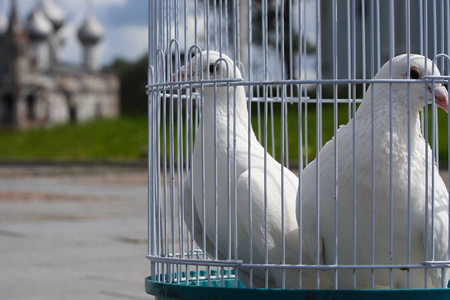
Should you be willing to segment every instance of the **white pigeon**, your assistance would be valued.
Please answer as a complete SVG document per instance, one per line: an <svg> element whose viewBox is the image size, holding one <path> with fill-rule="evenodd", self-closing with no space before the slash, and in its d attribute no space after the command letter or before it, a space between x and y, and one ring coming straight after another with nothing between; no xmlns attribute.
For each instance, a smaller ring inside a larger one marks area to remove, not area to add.
<svg viewBox="0 0 450 300"><path fill-rule="evenodd" d="M184 178L184 195L185 221L189 230L193 229L194 238L197 243L210 256L219 259L237 259L247 263L282 263L282 238L286 235L286 263L299 264L298 226L296 220L295 207L298 184L297 176L282 166L266 152L256 138L249 121L244 86L208 86L196 90L202 93L203 120L200 124L195 135L194 151L191 172ZM187 66L181 68L180 78L189 80L214 78L231 79L241 79L242 75L229 57L214 51L204 51L195 56ZM264 268L254 268L250 279L250 268L240 267L238 276L246 286L265 287L266 280ZM267 272L267 283L269 287L283 287L281 270L269 268ZM287 270L285 288L298 287L298 271ZM303 271L303 288L315 288L315 272ZM250 242L249 217L249 193L251 185L252 225L252 238ZM282 230L281 211L282 195L284 200L284 233ZM302 263L311 264L305 248ZM266 198L267 221L265 230L264 214ZM234 251L236 237L238 253L236 258ZM237 238L234 233L234 223L237 223ZM204 149L202 152L202 130L204 134ZM251 168L249 169L249 151L250 149ZM283 177L283 193L280 185ZM250 244L253 250L250 260ZM266 261L266 238L268 257ZM233 200L236 191L236 206ZM237 220L233 213L237 210ZM216 156L217 169L214 165ZM206 238L203 242L203 231ZM179 74L174 74L175 80ZM264 158L267 164L264 168ZM250 136L248 129L250 125ZM203 223L203 212L205 219Z"/></svg>
<svg viewBox="0 0 450 300"><path fill-rule="evenodd" d="M418 265L431 259L431 239L435 241L434 261L448 261L448 192L433 158L432 151L421 133L420 111L427 104L432 102L433 89L435 104L448 112L448 92L440 83L425 83L421 77L433 74L433 62L420 55L409 55L404 54L396 57L382 67L374 79L408 79L418 79L410 83L371 83L353 119L337 130L337 156L338 256L337 265L372 265L371 251L374 246L374 265L407 264L408 230L408 131L410 134L410 263ZM335 158L335 137L323 146L318 155L302 172L302 197L304 242L314 261L329 265L335 264ZM441 280L445 288L449 279L449 270L437 268L429 269L426 277L423 269L402 268L392 270L392 288L408 288L407 272L410 272L409 288L423 288L426 280L429 287L441 287ZM329 272L332 280L336 280L339 289L353 289L353 270L339 269L337 279L334 270ZM371 270L356 270L356 289L371 289L372 283ZM371 114L373 104L374 157L374 245L372 245L372 184L371 155L372 123ZM374 288L390 288L389 269L374 270ZM392 260L390 254L390 141L392 137L392 173L393 233ZM316 235L317 229L316 202L317 173L316 168L319 160L320 237ZM433 169L435 174L434 183L434 232L431 236L432 176ZM356 246L353 241L353 212L355 208L356 214ZM353 206L353 176L356 180L356 207ZM390 98L392 110L392 136L390 132ZM428 222L428 243L425 239L425 222ZM408 105L410 105L410 132L408 128ZM428 198L428 220L426 221L426 198ZM434 75L440 75L438 68L434 64ZM424 257L427 243L429 251L428 257ZM355 176L353 172L353 154L355 157ZM352 153L354 141L356 152ZM319 253L316 245L319 239ZM354 245L357 251L354 259ZM352 136L355 129L355 142Z"/></svg>

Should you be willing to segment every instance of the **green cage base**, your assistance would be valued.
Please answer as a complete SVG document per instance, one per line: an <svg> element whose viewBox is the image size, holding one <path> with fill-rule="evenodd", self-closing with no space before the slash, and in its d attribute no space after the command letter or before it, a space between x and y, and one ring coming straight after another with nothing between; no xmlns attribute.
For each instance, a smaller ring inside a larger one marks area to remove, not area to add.
<svg viewBox="0 0 450 300"><path fill-rule="evenodd" d="M248 300L259 299L257 300L272 299L280 300L284 299L307 300L401 300L450 300L450 289L431 289L387 290L308 290L247 288L238 280L238 287L235 287L235 278L224 278L210 279L208 284L208 279L198 279L198 286L196 280L182 281L178 283L166 283L152 280L151 276L145 279L145 289L147 294L154 295L157 300L172 300L176 299L195 300L230 300L243 299ZM190 277L195 277L195 272L191 272ZM177 274L173 273L172 278L177 278ZM182 280L186 278L183 271ZM210 274L214 277L216 274ZM201 277L206 274L200 274Z"/></svg>

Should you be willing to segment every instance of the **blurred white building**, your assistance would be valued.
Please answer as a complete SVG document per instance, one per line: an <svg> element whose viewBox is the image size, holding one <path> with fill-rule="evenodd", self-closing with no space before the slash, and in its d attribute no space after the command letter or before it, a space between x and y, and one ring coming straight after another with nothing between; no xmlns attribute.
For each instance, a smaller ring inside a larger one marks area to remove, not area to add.
<svg viewBox="0 0 450 300"><path fill-rule="evenodd" d="M100 65L101 59L98 47L103 35L103 27L91 12L87 14L78 31L78 37L83 48L83 66L75 66L63 64L59 60L61 47L64 42L64 31L65 13L50 0L40 0L23 24L18 17L16 1L12 0L11 11L6 26L0 28L0 127L9 127L18 129L69 122L81 122L95 118L114 117L119 114L119 80L114 74L100 71Z"/></svg>

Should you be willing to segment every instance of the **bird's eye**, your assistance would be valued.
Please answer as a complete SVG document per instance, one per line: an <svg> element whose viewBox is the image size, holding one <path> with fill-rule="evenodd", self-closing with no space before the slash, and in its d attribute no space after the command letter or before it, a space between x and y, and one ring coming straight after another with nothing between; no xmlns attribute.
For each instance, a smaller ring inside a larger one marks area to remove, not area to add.
<svg viewBox="0 0 450 300"><path fill-rule="evenodd" d="M209 70L210 74L214 74L215 72L215 65L210 65Z"/></svg>
<svg viewBox="0 0 450 300"><path fill-rule="evenodd" d="M421 72L417 69L413 67L412 69L411 67L410 74L410 78L413 79L420 79L421 77Z"/></svg>

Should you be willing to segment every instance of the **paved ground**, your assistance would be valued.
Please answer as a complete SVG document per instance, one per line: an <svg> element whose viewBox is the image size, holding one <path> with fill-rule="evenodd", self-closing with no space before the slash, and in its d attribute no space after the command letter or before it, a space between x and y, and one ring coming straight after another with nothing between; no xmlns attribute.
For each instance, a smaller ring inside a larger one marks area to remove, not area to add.
<svg viewBox="0 0 450 300"><path fill-rule="evenodd" d="M22 167L0 167L0 299L152 299L144 292L144 279L148 274L149 264L145 256L147 249L147 203L146 170L137 168L75 167Z"/></svg>
<svg viewBox="0 0 450 300"><path fill-rule="evenodd" d="M47 299L154 299L144 292L144 279L149 273L149 264L145 256L147 249L147 176L145 168L66 166L41 167L37 166L0 166L0 299ZM448 174L445 170L442 174L446 183Z"/></svg>

